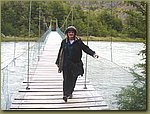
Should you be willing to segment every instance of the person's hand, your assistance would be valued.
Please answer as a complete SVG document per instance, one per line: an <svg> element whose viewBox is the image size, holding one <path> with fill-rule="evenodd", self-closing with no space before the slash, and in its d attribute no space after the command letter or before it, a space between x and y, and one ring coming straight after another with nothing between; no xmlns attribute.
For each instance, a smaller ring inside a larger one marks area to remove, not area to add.
<svg viewBox="0 0 150 114"><path fill-rule="evenodd" d="M95 54L92 56L95 58L99 58L99 55Z"/></svg>

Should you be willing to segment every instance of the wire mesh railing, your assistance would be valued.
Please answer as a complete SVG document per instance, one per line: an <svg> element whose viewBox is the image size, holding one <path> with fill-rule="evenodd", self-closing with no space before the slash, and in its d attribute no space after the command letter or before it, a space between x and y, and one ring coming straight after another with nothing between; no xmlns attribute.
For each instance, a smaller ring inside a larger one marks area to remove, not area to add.
<svg viewBox="0 0 150 114"><path fill-rule="evenodd" d="M27 71L29 66L30 68L30 72L29 75L33 75L36 68L37 62L39 61L40 57L41 56L44 49L45 44L47 39L47 35L51 32L51 28L49 28L38 41L34 42L32 42L28 50L27 47L28 49L27 45L25 48L26 48L24 52L23 52L19 55L14 57L7 65L1 65L1 84L2 89L1 90L1 109L4 110L9 110L11 103L15 97L18 90L23 81L26 80L27 76ZM29 60L28 59L28 52L29 50ZM28 64L28 60L29 62L29 65ZM15 82L14 80L15 78Z"/></svg>
<svg viewBox="0 0 150 114"><path fill-rule="evenodd" d="M21 83L24 79L26 74L27 65L27 61L26 57L27 53L26 52L22 54L20 55L22 56L20 56L15 59L14 59L7 65L3 68L1 70L1 76L2 80L1 84L2 88L1 93L1 106L2 110L8 110L11 104L11 102L15 96L15 94ZM14 83L14 79L16 80ZM17 84L15 83L18 82Z"/></svg>
<svg viewBox="0 0 150 114"><path fill-rule="evenodd" d="M59 27L56 27L56 30L63 40L64 38L65 40L65 34L61 31Z"/></svg>
<svg viewBox="0 0 150 114"><path fill-rule="evenodd" d="M87 60L87 78L92 84L97 92L101 95L102 95L105 100L110 108L112 109L116 109L116 104L114 104L115 99L114 95L117 94L118 91L121 90L121 87L126 87L124 86L130 85L134 78L128 69L129 68L124 68L117 64L118 63L110 62L112 61L101 57L97 58L99 59L94 59L94 58L89 56ZM85 63L85 56L84 54L83 59L84 65ZM88 84L86 87L88 88Z"/></svg>

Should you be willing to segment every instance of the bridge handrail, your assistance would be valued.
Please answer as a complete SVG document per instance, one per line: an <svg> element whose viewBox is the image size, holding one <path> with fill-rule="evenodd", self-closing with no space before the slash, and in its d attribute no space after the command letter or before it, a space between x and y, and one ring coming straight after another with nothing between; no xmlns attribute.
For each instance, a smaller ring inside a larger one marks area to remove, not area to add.
<svg viewBox="0 0 150 114"><path fill-rule="evenodd" d="M61 31L59 27L56 27L56 30L63 40L64 38L65 40L65 34Z"/></svg>

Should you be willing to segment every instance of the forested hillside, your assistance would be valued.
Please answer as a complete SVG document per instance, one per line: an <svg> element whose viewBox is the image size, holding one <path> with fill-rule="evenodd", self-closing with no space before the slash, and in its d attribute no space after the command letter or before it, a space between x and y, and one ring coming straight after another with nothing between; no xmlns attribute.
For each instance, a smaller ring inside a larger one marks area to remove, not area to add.
<svg viewBox="0 0 150 114"><path fill-rule="evenodd" d="M146 38L146 2L142 1L142 2L133 1L135 2L128 2L120 1L114 2L106 1L108 2L101 1L95 0L97 1L89 1L91 2L81 0L81 1L45 1L32 1L31 18L31 36L38 36L39 34L39 25L40 27L40 32L43 34L48 28L50 24L51 19L55 20L56 17L58 20L58 26L62 29L60 30L64 31L66 27L72 24L75 25L78 30L78 35L83 36L87 35L87 27L88 29L89 31L89 35L94 36L103 37L107 37L111 36L116 37L142 38ZM28 1L1 1L1 34L5 35L6 36L24 36L22 37L28 36L29 22L29 10L30 2ZM89 25L89 29L88 27L88 23ZM137 6L139 7L134 7ZM39 24L40 21L40 26Z"/></svg>

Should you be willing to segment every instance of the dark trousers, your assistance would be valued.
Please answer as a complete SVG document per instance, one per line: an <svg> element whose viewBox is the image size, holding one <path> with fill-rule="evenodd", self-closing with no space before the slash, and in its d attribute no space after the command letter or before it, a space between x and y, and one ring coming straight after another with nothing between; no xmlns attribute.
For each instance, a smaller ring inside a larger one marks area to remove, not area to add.
<svg viewBox="0 0 150 114"><path fill-rule="evenodd" d="M73 75L70 69L68 68L64 68L63 71L63 94L64 96L68 96L72 94L74 90L76 84L77 76L73 76Z"/></svg>

